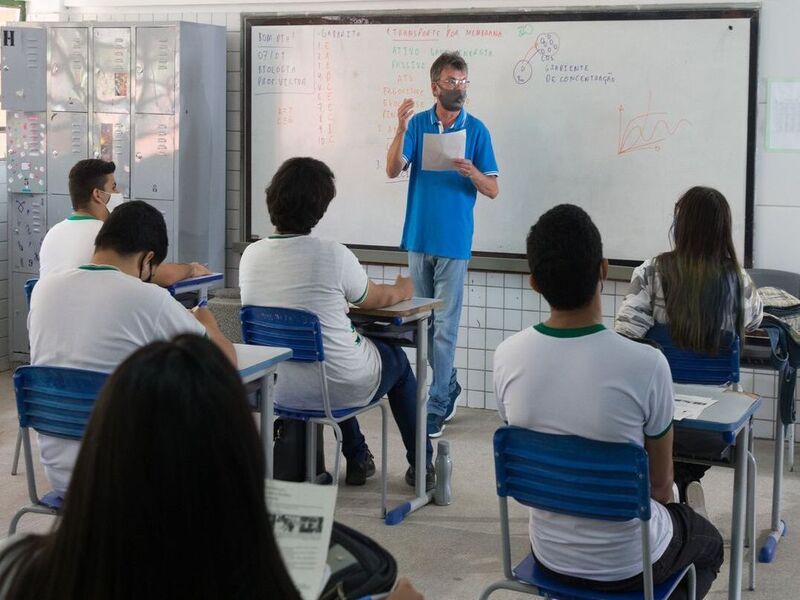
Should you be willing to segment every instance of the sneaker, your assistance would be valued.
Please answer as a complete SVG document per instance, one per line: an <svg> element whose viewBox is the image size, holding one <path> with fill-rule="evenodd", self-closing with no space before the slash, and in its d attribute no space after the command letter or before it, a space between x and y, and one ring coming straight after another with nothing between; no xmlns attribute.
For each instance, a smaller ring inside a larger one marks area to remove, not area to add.
<svg viewBox="0 0 800 600"><path fill-rule="evenodd" d="M445 422L448 422L453 419L456 413L457 407L457 400L462 390L461 386L456 382L454 390L450 395L449 398L448 408L446 412Z"/></svg>
<svg viewBox="0 0 800 600"><path fill-rule="evenodd" d="M433 490L435 486L435 470L433 464L428 464L426 468L425 487L427 491ZM405 474L405 481L410 487L415 487L416 483L415 478L415 466L410 466Z"/></svg>
<svg viewBox="0 0 800 600"><path fill-rule="evenodd" d="M686 488L686 504L696 512L707 520L708 520L705 503L703 488L699 481L691 481Z"/></svg>
<svg viewBox="0 0 800 600"><path fill-rule="evenodd" d="M360 462L352 461L347 461L346 476L345 483L348 485L358 486L366 484L366 479L374 475L376 471L375 467L374 458L371 452L368 449L364 460Z"/></svg>
<svg viewBox="0 0 800 600"><path fill-rule="evenodd" d="M429 438L437 438L441 436L445 428L444 421L444 417L430 413L427 416L427 434Z"/></svg>

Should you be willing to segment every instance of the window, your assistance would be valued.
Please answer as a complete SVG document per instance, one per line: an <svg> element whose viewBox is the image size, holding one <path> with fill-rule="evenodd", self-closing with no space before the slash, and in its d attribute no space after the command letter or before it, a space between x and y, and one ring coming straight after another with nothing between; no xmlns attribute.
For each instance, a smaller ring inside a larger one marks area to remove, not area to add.
<svg viewBox="0 0 800 600"><path fill-rule="evenodd" d="M4 25L8 23L16 22L25 20L25 2L12 0L0 0L0 24ZM0 159L5 159L6 155L6 112L0 109Z"/></svg>

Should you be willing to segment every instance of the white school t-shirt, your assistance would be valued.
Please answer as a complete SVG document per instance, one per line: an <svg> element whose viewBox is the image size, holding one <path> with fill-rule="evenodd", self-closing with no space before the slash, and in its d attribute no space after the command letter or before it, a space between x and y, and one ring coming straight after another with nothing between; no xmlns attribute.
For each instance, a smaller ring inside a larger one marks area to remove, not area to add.
<svg viewBox="0 0 800 600"><path fill-rule="evenodd" d="M202 324L163 288L147 283L107 265L85 265L65 271L53 273L39 281L33 291L28 319L31 364L84 369L110 373L134 351L154 341L170 339L186 332L205 336L206 332ZM46 476L57 492L65 493L81 442L39 434L39 449Z"/></svg>
<svg viewBox="0 0 800 600"><path fill-rule="evenodd" d="M578 329L552 329L541 324L518 333L499 344L494 356L494 387L500 415L508 424L550 434L571 435L607 442L632 442L643 447L645 436L656 438L667 433L673 423L673 386L668 362L657 349L629 340L601 325ZM538 559L551 570L564 574L601 581L615 581L635 576L642 571L640 523L638 519L621 522L593 520L530 508L529 528L531 544ZM650 536L653 562L658 561L672 538L672 520L665 507L651 498Z"/></svg>
<svg viewBox="0 0 800 600"><path fill-rule="evenodd" d="M40 260L39 277L42 278L50 274L76 268L91 261L94 251L95 240L104 222L91 216L74 214L53 226L46 234L42 243L40 251Z"/></svg>
<svg viewBox="0 0 800 600"><path fill-rule="evenodd" d="M317 314L321 324L329 393L332 407L340 409L367 405L376 392L380 381L381 369L380 355L372 342L358 334L348 317L349 303L359 304L366 297L369 278L353 253L342 244L306 235L298 236L274 236L249 245L243 253L239 267L239 277L242 305L268 306L301 309ZM301 409L322 409L320 382L316 364L284 361L279 367L275 390L275 403Z"/></svg>

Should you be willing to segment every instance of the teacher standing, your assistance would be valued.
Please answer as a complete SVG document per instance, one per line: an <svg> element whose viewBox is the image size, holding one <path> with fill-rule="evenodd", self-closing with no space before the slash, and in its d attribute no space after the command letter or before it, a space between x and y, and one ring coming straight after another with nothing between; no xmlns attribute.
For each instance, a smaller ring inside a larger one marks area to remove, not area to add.
<svg viewBox="0 0 800 600"><path fill-rule="evenodd" d="M429 332L429 360L433 373L428 402L427 431L430 437L439 437L444 429L444 423L454 416L461 387L458 383L454 361L467 265L470 256L474 226L473 209L478 192L492 199L498 195L498 171L488 128L463 108L469 83L467 63L458 52L445 52L436 59L430 68L431 88L436 104L430 109L413 116L414 104L413 99L404 99L398 110L398 127L387 154L387 175L393 179L406 169L411 168L405 220L401 246L408 251L409 267L416 294L441 299L444 305L435 310ZM467 137L464 157L452 160L452 170L425 170L422 161L424 144L428 136L452 134L463 131Z"/></svg>

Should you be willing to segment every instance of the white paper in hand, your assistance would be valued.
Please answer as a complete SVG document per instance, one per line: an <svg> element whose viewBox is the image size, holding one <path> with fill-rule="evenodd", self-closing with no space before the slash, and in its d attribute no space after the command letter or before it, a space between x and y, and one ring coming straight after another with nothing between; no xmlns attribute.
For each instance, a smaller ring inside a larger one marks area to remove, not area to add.
<svg viewBox="0 0 800 600"><path fill-rule="evenodd" d="M298 483L276 480L268 480L265 485L266 501L275 538L285 565L290 576L304 600L315 600L319 595L328 577L325 573L333 521L337 487Z"/></svg>
<svg viewBox="0 0 800 600"><path fill-rule="evenodd" d="M460 130L452 133L436 134L425 133L423 137L422 170L433 171L440 171L455 170L453 160L457 158L463 159L465 155L466 141L466 130Z"/></svg>

